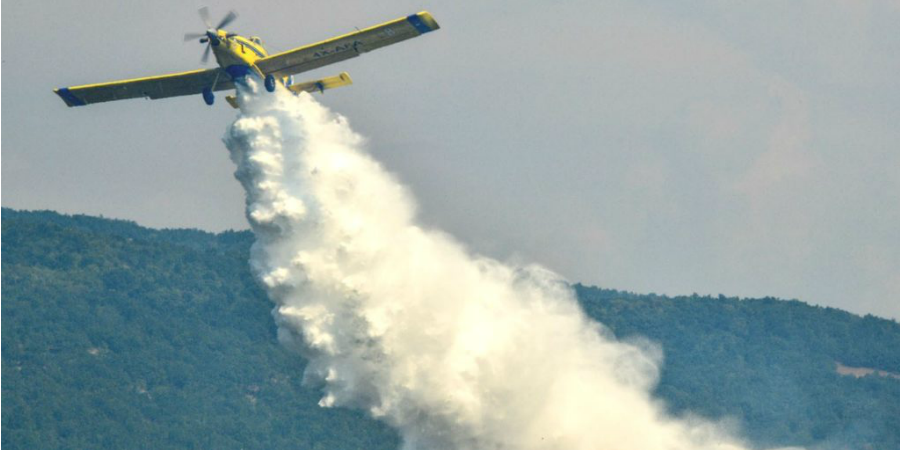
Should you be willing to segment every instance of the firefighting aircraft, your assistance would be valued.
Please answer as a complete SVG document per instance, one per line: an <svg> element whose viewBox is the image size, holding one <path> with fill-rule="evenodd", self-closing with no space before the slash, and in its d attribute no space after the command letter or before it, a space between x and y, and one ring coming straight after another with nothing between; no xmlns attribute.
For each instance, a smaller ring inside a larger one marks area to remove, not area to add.
<svg viewBox="0 0 900 450"><path fill-rule="evenodd" d="M196 40L206 45L201 61L205 64L212 50L220 67L165 75L54 89L69 107L110 101L144 97L151 99L200 94L207 105L214 105L214 91L234 89L236 83L244 82L247 76L255 76L262 80L267 91L273 92L278 82L294 93L321 91L351 84L350 76L345 72L333 77L298 83L293 83L293 75L345 60L367 52L439 29L439 26L430 13L422 12L319 42L272 55L268 54L258 37L245 37L221 29L238 18L234 11L229 12L214 28L210 23L208 9L203 7L199 13L207 28L206 32L185 34L185 42ZM236 96L230 95L224 98L233 107L238 108Z"/></svg>

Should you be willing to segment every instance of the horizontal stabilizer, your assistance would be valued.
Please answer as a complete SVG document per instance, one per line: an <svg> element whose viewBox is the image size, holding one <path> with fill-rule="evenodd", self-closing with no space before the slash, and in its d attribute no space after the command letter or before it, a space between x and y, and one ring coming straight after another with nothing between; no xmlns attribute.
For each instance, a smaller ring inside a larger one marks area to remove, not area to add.
<svg viewBox="0 0 900 450"><path fill-rule="evenodd" d="M293 92L299 92L303 91L312 93L313 92L323 92L327 89L331 89L352 84L352 80L347 72L343 72L337 76L330 77L317 80L293 84L286 87Z"/></svg>
<svg viewBox="0 0 900 450"><path fill-rule="evenodd" d="M230 95L225 97L225 99L232 107L236 109L239 108L239 103L238 105L237 97L233 95Z"/></svg>

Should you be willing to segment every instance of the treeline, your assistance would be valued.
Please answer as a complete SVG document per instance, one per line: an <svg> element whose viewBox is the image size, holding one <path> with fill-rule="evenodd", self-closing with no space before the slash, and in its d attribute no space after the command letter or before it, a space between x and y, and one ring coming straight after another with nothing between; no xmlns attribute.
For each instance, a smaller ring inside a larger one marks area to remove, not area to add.
<svg viewBox="0 0 900 450"><path fill-rule="evenodd" d="M2 209L2 447L7 448L213 448L395 449L400 444L394 432L357 411L318 408L318 390L300 385L305 361L278 346L268 300L252 279L246 263L252 238L249 232L206 233L198 230L150 230L128 221ZM900 372L900 326L896 322L783 300L642 295L574 285L585 310L625 341L644 336L661 345L666 356L657 393L674 414L695 414L732 420L755 443L766 445L803 445L823 448L872 449L900 448L900 380L877 376L858 378L837 375L835 363Z"/></svg>

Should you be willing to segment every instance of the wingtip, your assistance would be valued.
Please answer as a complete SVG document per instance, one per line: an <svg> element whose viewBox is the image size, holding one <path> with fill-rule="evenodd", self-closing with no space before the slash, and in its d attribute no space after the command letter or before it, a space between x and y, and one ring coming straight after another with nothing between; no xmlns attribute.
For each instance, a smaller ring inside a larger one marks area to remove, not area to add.
<svg viewBox="0 0 900 450"><path fill-rule="evenodd" d="M429 11L422 11L418 13L422 21L426 23L432 31L440 29L440 26Z"/></svg>
<svg viewBox="0 0 900 450"><path fill-rule="evenodd" d="M58 95L69 107L82 106L86 104L85 102L77 97L67 88L60 88L54 89L54 93Z"/></svg>
<svg viewBox="0 0 900 450"><path fill-rule="evenodd" d="M421 12L408 16L407 20L422 34L436 30L441 28L431 14L427 11L421 11Z"/></svg>

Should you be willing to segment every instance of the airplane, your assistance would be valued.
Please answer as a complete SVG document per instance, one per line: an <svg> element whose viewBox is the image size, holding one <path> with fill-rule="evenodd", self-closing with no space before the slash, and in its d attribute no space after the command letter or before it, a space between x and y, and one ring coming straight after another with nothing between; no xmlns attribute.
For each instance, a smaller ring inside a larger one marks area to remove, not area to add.
<svg viewBox="0 0 900 450"><path fill-rule="evenodd" d="M55 93L70 107L135 98L155 99L200 94L207 105L214 105L214 92L236 88L234 84L245 82L248 76L259 77L268 92L274 92L277 84L281 84L294 93L321 91L347 85L353 83L347 72L331 77L294 84L293 75L345 60L373 50L437 30L439 26L430 13L424 11L302 47L270 55L263 46L259 37L244 37L223 29L238 17L232 10L214 27L210 23L208 10L205 6L198 11L207 29L204 33L185 33L185 43L197 39L206 46L201 61L206 64L211 50L220 67L156 76L54 89ZM238 107L236 95L229 95L224 98L234 108Z"/></svg>

